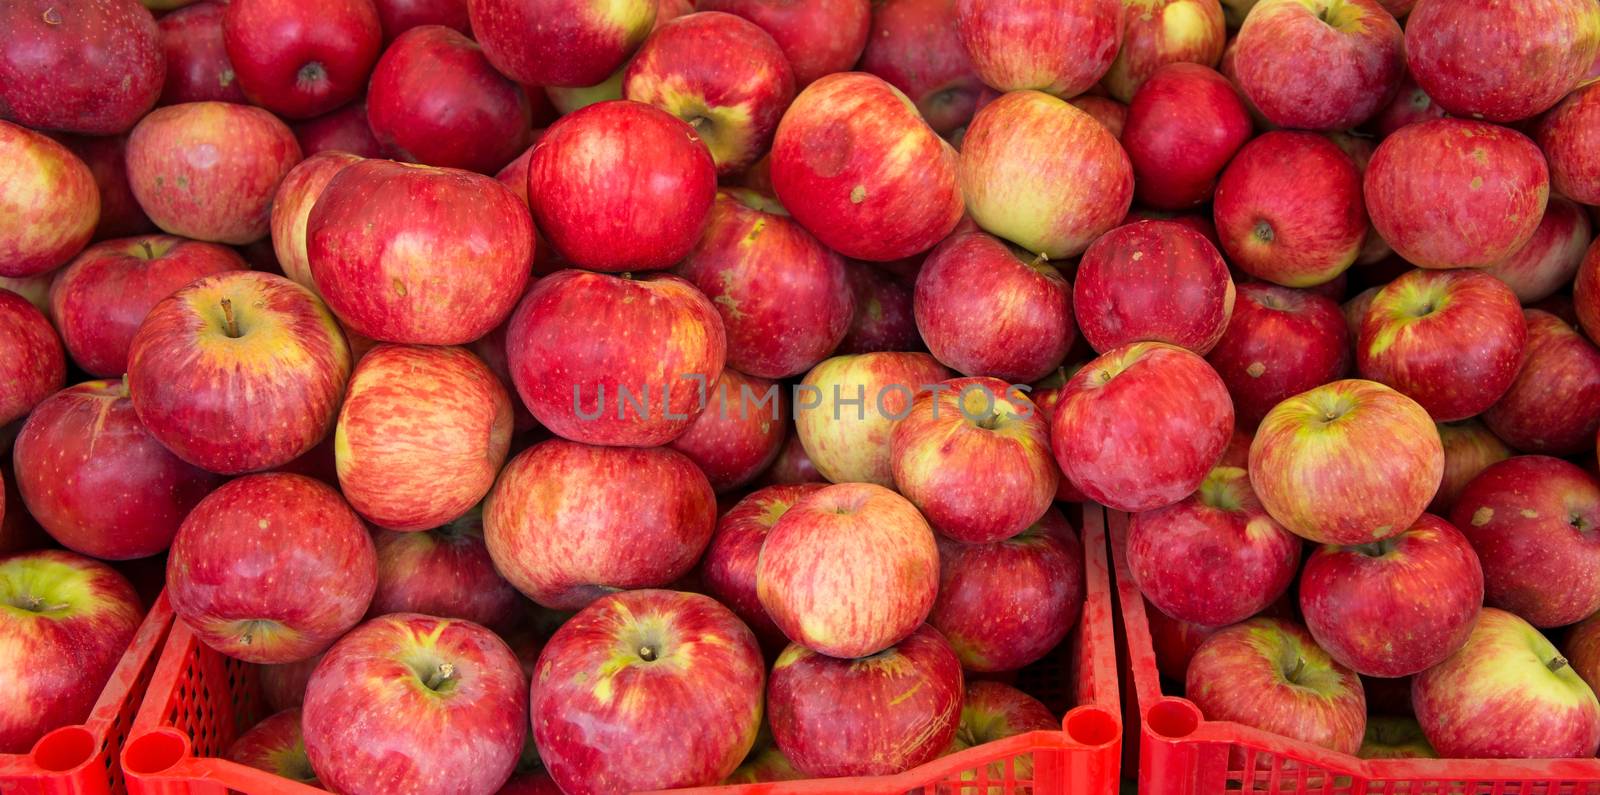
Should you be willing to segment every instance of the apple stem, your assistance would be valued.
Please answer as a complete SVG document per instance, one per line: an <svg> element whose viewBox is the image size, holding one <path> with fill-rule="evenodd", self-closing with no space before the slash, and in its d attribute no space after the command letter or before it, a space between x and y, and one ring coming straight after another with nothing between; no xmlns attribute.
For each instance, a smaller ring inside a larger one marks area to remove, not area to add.
<svg viewBox="0 0 1600 795"><path fill-rule="evenodd" d="M1567 659L1558 654L1554 658L1547 662L1547 668L1552 672L1558 671L1569 664Z"/></svg>
<svg viewBox="0 0 1600 795"><path fill-rule="evenodd" d="M237 322L232 309L232 304L230 299L225 298L220 301L220 305L224 316L225 332L228 337L233 338L238 338L241 336Z"/></svg>
<svg viewBox="0 0 1600 795"><path fill-rule="evenodd" d="M1297 656L1295 663L1292 669L1286 673L1286 678L1291 682L1298 684L1300 675L1303 673L1306 663L1303 658Z"/></svg>
<svg viewBox="0 0 1600 795"><path fill-rule="evenodd" d="M447 662L441 664L425 681L425 685L428 689L436 691L447 681L452 678L454 670L453 664Z"/></svg>
<svg viewBox="0 0 1600 795"><path fill-rule="evenodd" d="M654 647L646 645L641 647L638 652L641 659L647 662L652 662L656 660L657 656L657 652Z"/></svg>
<svg viewBox="0 0 1600 795"><path fill-rule="evenodd" d="M153 259L155 255L152 247L148 240L140 240L140 246L142 247L146 259Z"/></svg>

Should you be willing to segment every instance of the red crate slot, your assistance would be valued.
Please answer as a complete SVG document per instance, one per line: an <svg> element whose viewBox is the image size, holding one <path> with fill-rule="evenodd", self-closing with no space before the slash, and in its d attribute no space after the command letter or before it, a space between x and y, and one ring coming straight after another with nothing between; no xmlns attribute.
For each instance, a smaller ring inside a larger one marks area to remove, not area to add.
<svg viewBox="0 0 1600 795"><path fill-rule="evenodd" d="M1318 795L1600 795L1600 760L1363 759L1232 722L1208 721L1190 700L1163 694L1142 596L1131 579L1125 555L1127 514L1108 512L1108 525L1116 577L1116 594L1120 604L1119 660L1127 688L1127 745L1136 754L1139 789L1142 795L1208 795L1225 792L1310 793Z"/></svg>
<svg viewBox="0 0 1600 795"><path fill-rule="evenodd" d="M127 791L119 759L141 698L151 678L157 658L173 622L173 613L163 593L151 606L84 723L58 728L42 737L27 754L0 754L0 791L9 795L121 795Z"/></svg>
<svg viewBox="0 0 1600 795"><path fill-rule="evenodd" d="M1085 553L1086 599L1080 622L1057 653L1019 673L1018 684L1058 712L1065 710L1062 731L1039 731L968 749L895 776L737 785L677 791L726 795L744 794L845 795L914 792L941 795L1008 795L1014 793L1105 795L1118 791L1122 734L1104 512L1097 508L1085 509L1080 526ZM122 756L130 795L306 795L322 791L219 758L235 738L266 715L256 667L221 655L200 643L182 622L176 622L164 648ZM1031 756L1033 779L1017 778L1017 762ZM988 769L998 762L998 777Z"/></svg>

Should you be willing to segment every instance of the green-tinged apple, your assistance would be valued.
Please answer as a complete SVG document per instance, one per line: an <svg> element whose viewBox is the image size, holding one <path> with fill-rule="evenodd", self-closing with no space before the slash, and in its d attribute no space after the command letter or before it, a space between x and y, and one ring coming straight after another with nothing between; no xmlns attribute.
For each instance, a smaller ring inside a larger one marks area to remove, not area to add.
<svg viewBox="0 0 1600 795"><path fill-rule="evenodd" d="M1043 703L1015 687L996 681L973 681L967 683L958 729L948 752L954 753L1029 732L1060 730L1061 722ZM1006 759L990 762L985 769L986 780L993 783L988 790L991 794L1003 791L1001 783L1011 777L1018 781L1033 780L1035 768L1033 754L1021 754L1009 766ZM976 771L962 771L962 781L974 781L977 777Z"/></svg>
<svg viewBox="0 0 1600 795"><path fill-rule="evenodd" d="M764 646L780 650L789 641L761 604L757 590L757 563L768 534L785 513L804 497L823 488L819 482L768 486L750 493L722 515L700 562L699 577L709 594L734 611L755 633Z"/></svg>
<svg viewBox="0 0 1600 795"><path fill-rule="evenodd" d="M1089 90L1111 69L1122 40L1126 12L1122 0L1028 0L1019 3L1002 0L956 0L956 26L977 73L987 85L1001 92L1034 89L1068 99Z"/></svg>
<svg viewBox="0 0 1600 795"><path fill-rule="evenodd" d="M101 195L89 167L67 147L46 136L9 122L0 121L0 277L26 277L47 273L68 262L90 241L101 214Z"/></svg>
<svg viewBox="0 0 1600 795"><path fill-rule="evenodd" d="M1426 759L1437 758L1437 754L1427 740L1419 723L1412 717L1374 715L1369 717L1361 746L1356 755L1363 759Z"/></svg>
<svg viewBox="0 0 1600 795"><path fill-rule="evenodd" d="M48 318L19 294L0 288L0 349L8 353L0 359L0 428L28 415L36 405L61 388L66 379L66 358L62 344Z"/></svg>
<svg viewBox="0 0 1600 795"><path fill-rule="evenodd" d="M621 0L600 4L579 0L467 0L471 29L494 68L517 82L530 85L582 87L597 84L618 70L652 30L658 7L657 0Z"/></svg>
<svg viewBox="0 0 1600 795"><path fill-rule="evenodd" d="M1130 102L1148 78L1164 65L1175 63L1193 63L1208 67L1216 66L1221 57L1227 36L1224 16L1220 4L1214 0L1133 0L1125 3L1125 16L1121 43L1115 60L1101 82L1112 96L1125 103Z"/></svg>
<svg viewBox="0 0 1600 795"><path fill-rule="evenodd" d="M274 713L237 737L222 756L227 760L271 773L285 779L314 787L320 787L320 783L307 755L301 724L301 711L297 707Z"/></svg>
<svg viewBox="0 0 1600 795"><path fill-rule="evenodd" d="M905 416L915 396L952 375L928 353L877 352L830 358L815 366L796 389L794 411L798 435L806 454L821 475L834 483L864 482L892 486L891 432L896 421Z"/></svg>
<svg viewBox="0 0 1600 795"><path fill-rule="evenodd" d="M1461 422L1437 424L1445 456L1444 475L1438 492L1428 508L1428 512L1441 516L1449 516L1461 493L1472 480L1486 468L1512 456L1512 451L1479 420L1467 420Z"/></svg>

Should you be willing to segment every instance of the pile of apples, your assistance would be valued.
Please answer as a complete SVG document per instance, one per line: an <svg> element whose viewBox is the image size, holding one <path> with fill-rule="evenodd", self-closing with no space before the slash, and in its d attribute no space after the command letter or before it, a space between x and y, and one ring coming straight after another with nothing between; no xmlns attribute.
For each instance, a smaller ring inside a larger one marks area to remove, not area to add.
<svg viewBox="0 0 1600 795"><path fill-rule="evenodd" d="M0 646L21 654L0 697L0 753L21 753L49 729L83 719L141 617L125 562L165 558L165 592L180 621L215 651L256 664L273 716L240 738L228 757L340 792L581 793L900 772L973 744L1060 725L1060 716L1007 682L1060 646L1083 610L1083 547L1057 502L1093 502L1131 514L1127 558L1154 616L1161 664L1211 719L1237 721L1354 754L1588 758L1600 741L1600 481L1600 246L1590 248L1600 175L1600 7L1596 0L466 0L144 0L15 0L0 10L0 394L0 480Z"/></svg>

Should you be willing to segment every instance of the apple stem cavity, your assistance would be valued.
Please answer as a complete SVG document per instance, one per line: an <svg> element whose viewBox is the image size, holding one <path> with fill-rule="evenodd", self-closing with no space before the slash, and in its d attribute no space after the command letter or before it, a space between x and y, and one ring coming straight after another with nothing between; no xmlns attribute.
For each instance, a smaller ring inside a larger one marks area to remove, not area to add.
<svg viewBox="0 0 1600 795"><path fill-rule="evenodd" d="M657 658L657 650L652 646L646 645L640 647L638 654L640 658L646 662L654 662Z"/></svg>
<svg viewBox="0 0 1600 795"><path fill-rule="evenodd" d="M1557 672L1570 664L1566 658L1558 654L1546 663L1547 668L1552 672Z"/></svg>
<svg viewBox="0 0 1600 795"><path fill-rule="evenodd" d="M327 74L322 64L312 61L301 67L297 74L297 81L301 87L311 87L324 82Z"/></svg>
<svg viewBox="0 0 1600 795"><path fill-rule="evenodd" d="M1275 239L1275 232L1271 224L1264 220L1259 220L1254 226L1252 234L1260 241L1266 243L1272 243Z"/></svg>
<svg viewBox="0 0 1600 795"><path fill-rule="evenodd" d="M225 333L228 337L237 339L242 336L232 309L232 303L230 299L225 298L220 301L220 304L224 319L224 327Z"/></svg>
<svg viewBox="0 0 1600 795"><path fill-rule="evenodd" d="M453 677L454 667L452 663L445 662L439 665L427 678L424 682L425 687L433 691L437 691L448 681Z"/></svg>

